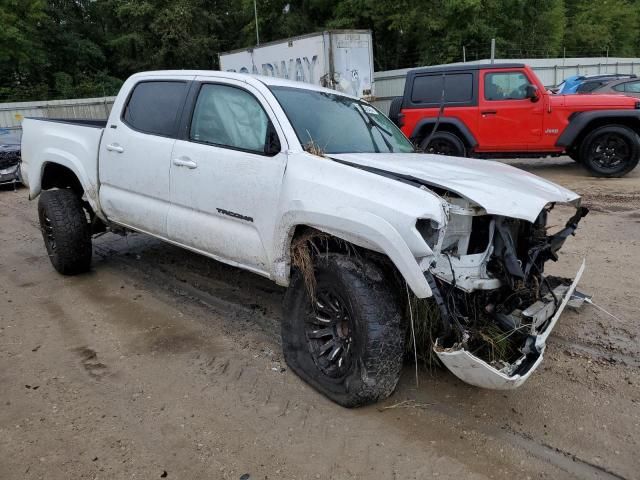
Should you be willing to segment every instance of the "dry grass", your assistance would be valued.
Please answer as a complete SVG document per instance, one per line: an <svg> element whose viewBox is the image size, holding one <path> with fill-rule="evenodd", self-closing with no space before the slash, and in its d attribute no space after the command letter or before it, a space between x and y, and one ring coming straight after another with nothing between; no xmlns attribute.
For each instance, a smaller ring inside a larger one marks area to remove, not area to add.
<svg viewBox="0 0 640 480"><path fill-rule="evenodd" d="M413 315L413 329L409 329L409 336L415 334L415 343L416 347L414 352L414 345L413 338L410 337L406 343L407 353L419 361L423 363L425 367L432 367L440 365L438 358L433 351L433 346L438 335L441 330L441 320L439 310L435 302L432 298L422 299L417 298L413 293L410 293L408 302L406 306L406 318L410 318L410 311Z"/></svg>
<svg viewBox="0 0 640 480"><path fill-rule="evenodd" d="M314 269L314 255L320 254L320 245L328 240L329 235L323 232L314 229L310 229L298 237L294 239L291 245L291 262L302 274L309 297L313 300L315 300L316 281Z"/></svg>
<svg viewBox="0 0 640 480"><path fill-rule="evenodd" d="M316 142L313 140L311 140L308 142L303 146L304 150L313 155L320 156L318 157L323 157L325 156L325 152L323 148Z"/></svg>

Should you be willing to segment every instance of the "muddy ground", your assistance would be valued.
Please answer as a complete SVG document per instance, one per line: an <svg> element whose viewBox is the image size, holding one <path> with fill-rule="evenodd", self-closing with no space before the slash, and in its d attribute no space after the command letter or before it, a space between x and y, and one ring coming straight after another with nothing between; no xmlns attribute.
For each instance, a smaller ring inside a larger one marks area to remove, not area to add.
<svg viewBox="0 0 640 480"><path fill-rule="evenodd" d="M576 236L566 243L561 261L549 268L555 274L573 275L584 256L588 263L580 288L593 294L595 302L616 316L617 320L590 306L565 314L550 340L543 365L520 390L506 392L484 391L465 385L446 371L420 369L417 386L412 364L407 364L397 393L379 405L349 411L335 405L311 389L286 368L280 353L278 321L283 290L266 280L137 234L123 238L109 234L96 240L93 270L88 274L67 279L55 273L46 257L38 227L34 203L28 202L26 189L0 191L0 479L118 479L122 478L215 479L417 479L432 478L479 479L640 478L640 328L638 298L640 270L640 168L622 180L589 179L570 159L511 162L582 193L592 209ZM558 209L559 218L569 216L569 210Z"/></svg>

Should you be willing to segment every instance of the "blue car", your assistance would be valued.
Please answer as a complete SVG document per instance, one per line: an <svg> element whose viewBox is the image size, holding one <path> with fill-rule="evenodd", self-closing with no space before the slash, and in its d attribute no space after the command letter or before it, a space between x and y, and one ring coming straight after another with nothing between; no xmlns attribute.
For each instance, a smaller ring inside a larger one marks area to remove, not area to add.
<svg viewBox="0 0 640 480"><path fill-rule="evenodd" d="M592 75L576 75L568 77L554 90L558 94L565 94L588 93L602 86L608 82L614 80L632 78L636 78L636 75L630 74L596 74Z"/></svg>

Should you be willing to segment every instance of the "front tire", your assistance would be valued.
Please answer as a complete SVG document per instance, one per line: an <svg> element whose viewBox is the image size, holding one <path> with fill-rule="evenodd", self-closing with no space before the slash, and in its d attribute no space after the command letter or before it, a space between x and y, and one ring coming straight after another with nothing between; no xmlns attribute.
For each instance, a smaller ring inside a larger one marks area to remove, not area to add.
<svg viewBox="0 0 640 480"><path fill-rule="evenodd" d="M428 135L420 144L420 150L425 153L462 157L466 156L466 152L465 145L459 137L452 133L443 131L441 132L437 132L432 136Z"/></svg>
<svg viewBox="0 0 640 480"><path fill-rule="evenodd" d="M580 163L586 167L594 176L603 177L620 177L628 173L636 167L640 158L640 148L638 136L632 129L621 125L611 125L598 128L589 133L584 139L580 147Z"/></svg>
<svg viewBox="0 0 640 480"><path fill-rule="evenodd" d="M65 189L45 191L41 193L38 204L38 210L41 229L47 253L54 268L63 275L73 275L90 270L92 254L91 229L80 197L71 190Z"/></svg>
<svg viewBox="0 0 640 480"><path fill-rule="evenodd" d="M302 275L298 270L294 271L289 288L285 296L282 335L284 357L290 368L310 385L330 399L344 407L354 407L376 402L389 396L394 390L399 379L403 360L405 332L400 305L395 297L383 272L371 262L339 254L329 254L319 258L315 266L316 288L313 306Z"/></svg>

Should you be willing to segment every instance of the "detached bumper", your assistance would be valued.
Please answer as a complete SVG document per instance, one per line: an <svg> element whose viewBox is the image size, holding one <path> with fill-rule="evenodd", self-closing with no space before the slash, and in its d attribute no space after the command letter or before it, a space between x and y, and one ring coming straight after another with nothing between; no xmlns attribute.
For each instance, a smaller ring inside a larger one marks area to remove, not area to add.
<svg viewBox="0 0 640 480"><path fill-rule="evenodd" d="M503 390L515 389L524 383L536 369L542 361L547 339L572 296L584 271L585 262L584 259L577 273L574 280L563 295L560 305L542 330L535 335L529 337L526 343L522 348L523 354L518 360L499 369L491 365L462 348L458 349L445 349L435 344L434 351L440 360L452 373L465 382L478 387L490 389Z"/></svg>
<svg viewBox="0 0 640 480"><path fill-rule="evenodd" d="M0 169L0 184L4 184L18 182L20 181L20 163L6 168Z"/></svg>

